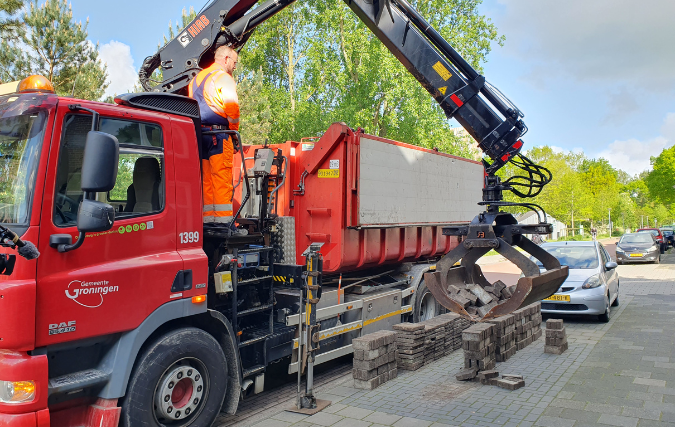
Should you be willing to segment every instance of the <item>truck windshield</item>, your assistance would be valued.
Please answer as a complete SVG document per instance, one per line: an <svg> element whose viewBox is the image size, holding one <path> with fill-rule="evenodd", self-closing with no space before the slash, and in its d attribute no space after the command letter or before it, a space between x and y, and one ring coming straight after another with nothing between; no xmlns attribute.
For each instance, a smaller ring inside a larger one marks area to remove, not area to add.
<svg viewBox="0 0 675 427"><path fill-rule="evenodd" d="M27 225L29 218L31 202L34 190L41 147L48 115L47 108L56 106L56 97L35 94L31 95L0 97L0 223Z"/></svg>

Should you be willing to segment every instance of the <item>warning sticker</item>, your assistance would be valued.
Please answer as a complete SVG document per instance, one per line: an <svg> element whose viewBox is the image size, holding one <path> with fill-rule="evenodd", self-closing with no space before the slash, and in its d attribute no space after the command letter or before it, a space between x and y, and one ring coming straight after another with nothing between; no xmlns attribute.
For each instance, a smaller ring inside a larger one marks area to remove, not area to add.
<svg viewBox="0 0 675 427"><path fill-rule="evenodd" d="M339 159L335 160L330 160L329 163L329 168L332 169L339 169L339 163L340 163Z"/></svg>
<svg viewBox="0 0 675 427"><path fill-rule="evenodd" d="M445 86L438 89L443 95L445 95L447 90L447 86Z"/></svg>
<svg viewBox="0 0 675 427"><path fill-rule="evenodd" d="M302 143L301 151L310 151L314 149L314 143Z"/></svg>
<svg viewBox="0 0 675 427"><path fill-rule="evenodd" d="M432 68L437 72L444 81L447 81L452 75L444 65L443 65L440 61L435 64L434 64Z"/></svg>
<svg viewBox="0 0 675 427"><path fill-rule="evenodd" d="M318 173L318 177L321 178L339 178L339 169L319 169Z"/></svg>

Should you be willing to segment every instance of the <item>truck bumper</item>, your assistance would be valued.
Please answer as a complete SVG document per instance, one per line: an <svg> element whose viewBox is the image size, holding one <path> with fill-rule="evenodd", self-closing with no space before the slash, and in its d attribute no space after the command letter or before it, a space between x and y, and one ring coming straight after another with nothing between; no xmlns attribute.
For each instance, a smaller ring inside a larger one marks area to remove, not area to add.
<svg viewBox="0 0 675 427"><path fill-rule="evenodd" d="M49 427L50 419L47 406L48 388L48 361L45 355L31 356L26 353L6 350L0 350L0 380L7 381L33 381L35 385L35 398L29 402L14 404L0 404L0 427L9 426L41 426Z"/></svg>
<svg viewBox="0 0 675 427"><path fill-rule="evenodd" d="M10 414L0 413L0 427L50 427L50 418L48 409L44 409L37 412L18 414Z"/></svg>

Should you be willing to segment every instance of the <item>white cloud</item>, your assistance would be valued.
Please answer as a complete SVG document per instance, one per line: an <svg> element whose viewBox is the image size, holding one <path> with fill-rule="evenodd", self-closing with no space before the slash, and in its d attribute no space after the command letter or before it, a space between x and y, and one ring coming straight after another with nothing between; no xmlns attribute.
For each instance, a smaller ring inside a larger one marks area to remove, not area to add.
<svg viewBox="0 0 675 427"><path fill-rule="evenodd" d="M541 78L549 80L561 77L571 77L576 80L598 84L623 84L633 88L644 88L654 92L669 91L675 89L675 50L671 46L675 33L672 18L675 14L675 1L665 0L644 0L638 3L633 0L578 0L556 1L528 0L498 0L507 7L503 19L496 19L500 32L507 35L506 50L529 64Z"/></svg>
<svg viewBox="0 0 675 427"><path fill-rule="evenodd" d="M644 141L636 139L630 139L622 141L617 140L610 144L608 148L599 153L598 157L602 157L608 160L610 164L614 167L625 171L632 175L638 174L651 168L650 161L650 157L655 157L659 155L663 149L672 146L675 142L675 113L668 113L661 128L661 135Z"/></svg>
<svg viewBox="0 0 675 427"><path fill-rule="evenodd" d="M130 50L130 46L120 42L112 40L108 43L101 45L99 50L101 59L107 66L109 85L105 92L104 96L124 94L131 91L138 80L138 75Z"/></svg>

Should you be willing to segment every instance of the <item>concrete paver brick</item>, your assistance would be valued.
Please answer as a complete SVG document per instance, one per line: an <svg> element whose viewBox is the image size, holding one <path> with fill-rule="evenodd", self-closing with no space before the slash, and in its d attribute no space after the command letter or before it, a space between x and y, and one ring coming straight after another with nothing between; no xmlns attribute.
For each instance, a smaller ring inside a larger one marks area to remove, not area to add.
<svg viewBox="0 0 675 427"><path fill-rule="evenodd" d="M638 418L627 417L615 415L606 414L602 414L599 419L597 423L605 424L617 427L637 427L638 423Z"/></svg>
<svg viewBox="0 0 675 427"><path fill-rule="evenodd" d="M632 417L643 419L660 420L661 416L661 411L653 409L644 409L640 408L624 407L622 413L623 416Z"/></svg>
<svg viewBox="0 0 675 427"><path fill-rule="evenodd" d="M621 376L630 376L638 378L643 378L647 379L651 378L652 373L650 372L641 371L629 370L622 370L620 373Z"/></svg>
<svg viewBox="0 0 675 427"><path fill-rule="evenodd" d="M373 413L374 411L351 406L347 406L347 407L335 413L337 415L350 418L358 419L362 419Z"/></svg>
<svg viewBox="0 0 675 427"><path fill-rule="evenodd" d="M643 385L659 387L665 387L666 385L666 381L664 380L653 379L641 378L635 378L633 382L633 383Z"/></svg>
<svg viewBox="0 0 675 427"><path fill-rule="evenodd" d="M285 411L279 413L272 417L272 418L276 420L283 421L291 423L296 423L305 419L308 418L308 415Z"/></svg>
<svg viewBox="0 0 675 427"><path fill-rule="evenodd" d="M573 427L576 422L573 420L569 420L555 417L545 416L541 416L535 423L536 426L549 427Z"/></svg>
<svg viewBox="0 0 675 427"><path fill-rule="evenodd" d="M304 420L306 422L315 424L323 426L331 426L344 418L340 416L333 414L322 412L318 412L320 413L315 414Z"/></svg>
<svg viewBox="0 0 675 427"><path fill-rule="evenodd" d="M413 418L408 417L404 417L399 420L392 425L395 427L427 427L431 426L432 422L431 421L421 420Z"/></svg>
<svg viewBox="0 0 675 427"><path fill-rule="evenodd" d="M333 427L369 427L372 423L350 418L345 418L335 424L333 424Z"/></svg>
<svg viewBox="0 0 675 427"><path fill-rule="evenodd" d="M372 422L377 424L390 425L394 424L397 421L403 417L400 416L378 411L379 412L374 412L362 419L365 421Z"/></svg>
<svg viewBox="0 0 675 427"><path fill-rule="evenodd" d="M254 425L254 427L286 427L291 426L291 422L282 421L274 419L268 419Z"/></svg>

